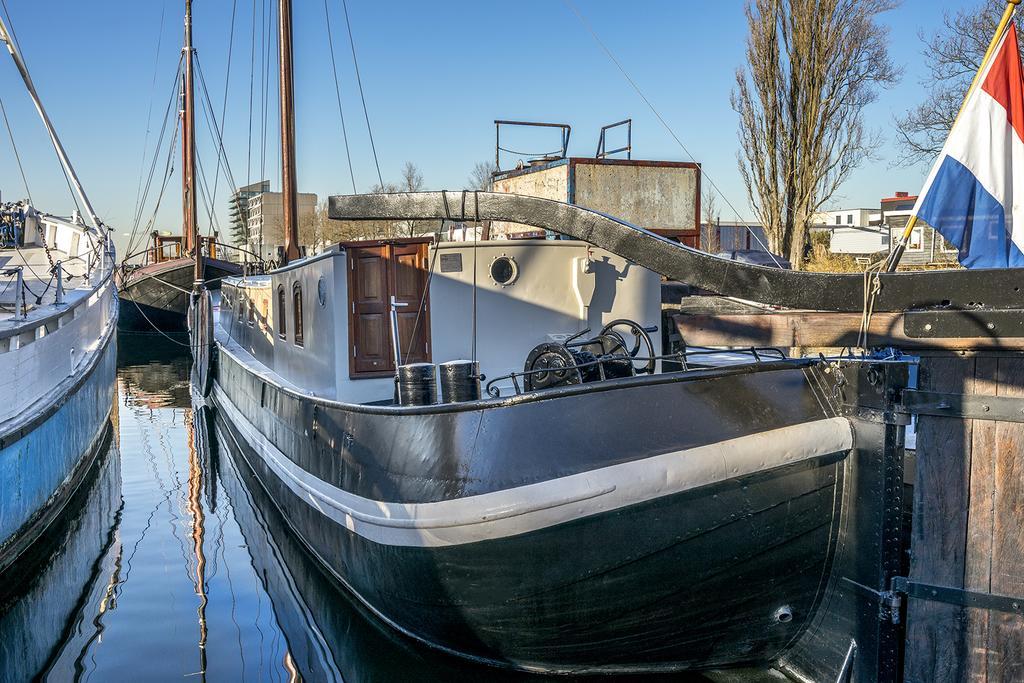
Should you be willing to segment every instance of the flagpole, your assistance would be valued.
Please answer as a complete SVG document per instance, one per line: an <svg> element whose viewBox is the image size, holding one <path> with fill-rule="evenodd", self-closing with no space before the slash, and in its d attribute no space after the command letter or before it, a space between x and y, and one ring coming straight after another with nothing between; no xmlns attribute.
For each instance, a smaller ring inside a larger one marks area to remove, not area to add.
<svg viewBox="0 0 1024 683"><path fill-rule="evenodd" d="M984 56L980 66L974 77L955 118L953 125L955 127L961 116L968 100L977 87L982 74L992 57L996 47L1012 19L1017 7L1023 0L1007 0L1007 5ZM917 215L912 215L909 219L899 242L888 258L886 272L895 272L910 240L913 231L917 223Z"/></svg>

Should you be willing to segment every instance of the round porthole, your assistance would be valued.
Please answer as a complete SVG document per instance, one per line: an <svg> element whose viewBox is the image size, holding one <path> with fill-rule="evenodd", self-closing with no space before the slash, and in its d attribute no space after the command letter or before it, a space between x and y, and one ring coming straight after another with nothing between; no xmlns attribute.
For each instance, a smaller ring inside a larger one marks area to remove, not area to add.
<svg viewBox="0 0 1024 683"><path fill-rule="evenodd" d="M323 277L319 277L317 288L318 300L321 306L325 306L327 299L327 290L326 283Z"/></svg>
<svg viewBox="0 0 1024 683"><path fill-rule="evenodd" d="M502 286L508 286L514 283L518 277L519 274L517 262L512 258L507 256L500 256L493 261L490 267L490 276L495 283Z"/></svg>

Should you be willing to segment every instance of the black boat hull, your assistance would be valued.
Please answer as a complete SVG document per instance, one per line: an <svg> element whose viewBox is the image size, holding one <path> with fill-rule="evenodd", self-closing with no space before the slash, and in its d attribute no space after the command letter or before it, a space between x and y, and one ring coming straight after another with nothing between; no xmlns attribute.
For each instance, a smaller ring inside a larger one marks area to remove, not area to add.
<svg viewBox="0 0 1024 683"><path fill-rule="evenodd" d="M190 259L177 259L167 262L151 265L128 273L118 280L118 294L122 302L118 326L119 330L129 332L185 332L190 293L194 282L194 262ZM241 275L240 265L216 259L204 258L204 275L208 289L219 289L222 277Z"/></svg>
<svg viewBox="0 0 1024 683"><path fill-rule="evenodd" d="M779 659L808 627L829 587L850 443L828 448L829 438L780 458L766 434L782 439L823 425L832 437L838 420L822 390L819 369L791 364L771 370L668 377L539 401L515 401L490 409L393 414L306 399L272 386L221 350L214 398L219 422L291 529L321 563L370 609L394 627L437 648L493 664L527 670L612 673L699 670L771 663ZM725 442L742 443L755 442L754 468L705 479L690 467ZM606 503L647 477L662 478L657 494L639 496L636 502ZM363 500L380 510L381 520L358 510L339 515L324 491L344 500ZM447 511L477 506L473 522L443 519ZM538 504L532 497L553 490L565 491L566 500ZM572 489L582 477L598 488L573 498ZM557 425L587 425L584 431L557 433ZM614 471L624 477L616 486L601 479Z"/></svg>

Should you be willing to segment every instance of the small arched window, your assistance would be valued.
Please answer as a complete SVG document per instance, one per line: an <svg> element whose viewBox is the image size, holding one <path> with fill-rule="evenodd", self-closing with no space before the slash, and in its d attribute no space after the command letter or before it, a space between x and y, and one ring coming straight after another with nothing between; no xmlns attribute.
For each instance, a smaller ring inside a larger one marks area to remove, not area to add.
<svg viewBox="0 0 1024 683"><path fill-rule="evenodd" d="M276 315L278 320L277 325L278 335L280 339L287 340L287 303L285 287L279 284L277 291L277 302Z"/></svg>
<svg viewBox="0 0 1024 683"><path fill-rule="evenodd" d="M302 289L301 283L295 283L292 294L293 302L294 324L294 342L296 346L304 346L303 329L303 312Z"/></svg>

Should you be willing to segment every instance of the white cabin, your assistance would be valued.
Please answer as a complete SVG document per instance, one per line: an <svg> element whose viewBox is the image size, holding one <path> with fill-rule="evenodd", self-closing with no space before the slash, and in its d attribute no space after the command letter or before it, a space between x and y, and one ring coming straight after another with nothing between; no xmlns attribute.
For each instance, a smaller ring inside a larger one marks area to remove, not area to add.
<svg viewBox="0 0 1024 683"><path fill-rule="evenodd" d="M522 370L529 352L542 342L559 342L588 328L596 335L603 325L618 319L629 319L650 327L661 325L660 275L584 242L564 240L449 242L433 247L426 237L376 242L349 243L321 255L301 261L267 275L224 280L219 316L222 341L279 377L282 383L304 393L351 403L387 402L393 399L395 367L390 325L391 297L399 304L398 323L402 363L476 359L488 381ZM497 382L503 396L512 393L512 381ZM661 353L660 334L653 334L656 355Z"/></svg>

